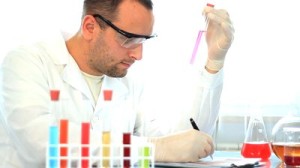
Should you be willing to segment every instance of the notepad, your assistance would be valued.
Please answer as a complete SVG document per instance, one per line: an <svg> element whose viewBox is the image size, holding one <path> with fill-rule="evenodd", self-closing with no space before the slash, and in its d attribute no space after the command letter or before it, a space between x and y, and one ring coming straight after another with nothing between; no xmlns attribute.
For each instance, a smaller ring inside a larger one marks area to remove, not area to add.
<svg viewBox="0 0 300 168"><path fill-rule="evenodd" d="M255 167L259 167L264 165L264 163L262 162L260 162L260 158L228 158L216 157L218 158L214 158L214 160L202 159L204 160L199 160L199 162L187 163L166 163L162 162L158 163L155 163L155 167L179 167L192 168L196 168L194 167L200 168L205 167L203 168L210 167L212 168L217 167L227 168L234 167L250 167L248 166Z"/></svg>

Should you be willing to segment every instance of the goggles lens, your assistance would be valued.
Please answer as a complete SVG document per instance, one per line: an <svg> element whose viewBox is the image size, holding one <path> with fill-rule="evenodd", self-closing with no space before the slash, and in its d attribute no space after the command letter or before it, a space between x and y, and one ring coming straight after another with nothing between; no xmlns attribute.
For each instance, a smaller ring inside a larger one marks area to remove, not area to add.
<svg viewBox="0 0 300 168"><path fill-rule="evenodd" d="M127 48L132 48L130 49L138 47L138 45L139 45L146 41L146 38L136 38L132 37L134 38L128 38L124 39L124 40L121 44L121 46Z"/></svg>

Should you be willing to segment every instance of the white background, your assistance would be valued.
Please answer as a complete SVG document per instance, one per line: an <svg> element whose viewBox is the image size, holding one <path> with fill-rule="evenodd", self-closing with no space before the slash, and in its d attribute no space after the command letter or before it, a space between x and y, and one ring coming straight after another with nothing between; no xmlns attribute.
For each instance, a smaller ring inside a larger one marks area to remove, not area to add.
<svg viewBox="0 0 300 168"><path fill-rule="evenodd" d="M229 13L236 31L234 42L227 55L225 67L225 80L222 98L221 115L243 115L253 104L266 106L268 110L264 111L264 115L281 115L285 114L299 104L299 71L300 53L299 49L300 27L298 23L300 12L296 4L298 4L296 0L249 0L245 1L231 0L215 0L215 8L225 8ZM144 44L144 59L132 68L132 72L142 76L146 76L155 85L156 80L163 80L166 75L178 77L176 71L180 70L182 66L188 64L197 35L198 30L201 26L201 11L206 2L199 0L154 0L154 10L156 18L155 31L159 37ZM79 28L82 0L12 0L0 2L0 62L7 51L18 44L37 39L56 29L74 32ZM201 66L206 58L205 47L202 40L195 65Z"/></svg>

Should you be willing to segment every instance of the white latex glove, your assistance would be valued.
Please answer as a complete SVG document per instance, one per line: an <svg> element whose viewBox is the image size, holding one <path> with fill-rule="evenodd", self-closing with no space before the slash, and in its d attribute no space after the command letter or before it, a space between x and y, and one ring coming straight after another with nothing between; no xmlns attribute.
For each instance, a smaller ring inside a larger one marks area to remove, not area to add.
<svg viewBox="0 0 300 168"><path fill-rule="evenodd" d="M221 9L217 9L210 7L205 7L203 11L203 15L206 16L209 21L208 27L207 30L206 39L208 47L208 57L206 65L206 69L207 68L214 71L218 71L223 67L226 54L231 45L232 42L234 38L234 29L231 21L229 15L226 10Z"/></svg>
<svg viewBox="0 0 300 168"><path fill-rule="evenodd" d="M155 147L155 161L160 162L194 162L200 159L212 154L214 150L213 142L211 136L203 132L192 129L163 137L149 138L148 141L154 143Z"/></svg>

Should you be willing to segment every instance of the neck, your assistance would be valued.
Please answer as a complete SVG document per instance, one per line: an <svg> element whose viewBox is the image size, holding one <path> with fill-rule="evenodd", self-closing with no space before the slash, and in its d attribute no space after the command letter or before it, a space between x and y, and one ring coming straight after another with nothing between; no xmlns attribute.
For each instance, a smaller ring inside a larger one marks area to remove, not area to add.
<svg viewBox="0 0 300 168"><path fill-rule="evenodd" d="M86 43L79 33L77 33L68 40L66 41L66 45L69 52L71 56L72 56L79 67L81 71L82 71L89 74L91 73L87 65L88 60L87 59L87 53L88 47Z"/></svg>

